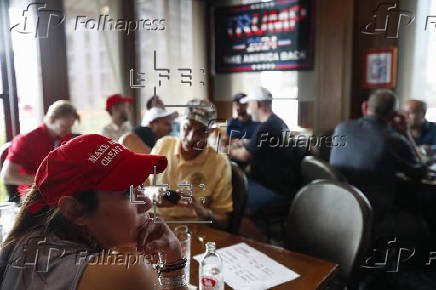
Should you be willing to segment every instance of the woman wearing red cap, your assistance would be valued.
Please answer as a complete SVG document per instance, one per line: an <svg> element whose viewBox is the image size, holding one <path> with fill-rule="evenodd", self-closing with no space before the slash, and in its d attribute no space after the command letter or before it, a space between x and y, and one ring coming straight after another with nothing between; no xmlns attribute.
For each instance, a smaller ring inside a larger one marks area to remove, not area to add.
<svg viewBox="0 0 436 290"><path fill-rule="evenodd" d="M0 285L2 290L27 289L157 289L186 289L186 280L182 272L187 260L181 259L180 245L177 239L165 224L153 222L146 212L151 208L151 201L144 196L136 195L134 204L129 192L130 185L139 186L155 168L158 174L166 168L168 162L164 156L136 154L132 152L110 139L99 135L83 135L72 140L49 153L38 169L33 186L20 210L13 228L2 247L0 257ZM158 252L165 262L154 269L146 260L137 257L156 257ZM107 250L121 247L136 247L137 253L115 253Z"/></svg>

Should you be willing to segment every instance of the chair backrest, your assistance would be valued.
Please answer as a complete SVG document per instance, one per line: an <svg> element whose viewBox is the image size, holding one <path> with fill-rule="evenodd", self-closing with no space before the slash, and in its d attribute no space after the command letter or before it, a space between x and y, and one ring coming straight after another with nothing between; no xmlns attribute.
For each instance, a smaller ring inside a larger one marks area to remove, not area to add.
<svg viewBox="0 0 436 290"><path fill-rule="evenodd" d="M301 163L301 174L303 185L307 184L313 181L318 179L335 180L341 182L347 183L346 179L338 170L334 168L328 163L315 156L305 156Z"/></svg>
<svg viewBox="0 0 436 290"><path fill-rule="evenodd" d="M324 180L319 180L302 188L297 194L291 206L286 225L286 245L289 249L339 264L338 273L338 278L344 282L348 282L355 268L361 261L369 245L372 219L372 211L369 201L359 190L351 186L336 181Z"/></svg>
<svg viewBox="0 0 436 290"><path fill-rule="evenodd" d="M242 218L244 214L246 206L248 195L248 182L245 173L234 163L232 163L232 192L233 210L229 226L228 231L234 234L238 234Z"/></svg>

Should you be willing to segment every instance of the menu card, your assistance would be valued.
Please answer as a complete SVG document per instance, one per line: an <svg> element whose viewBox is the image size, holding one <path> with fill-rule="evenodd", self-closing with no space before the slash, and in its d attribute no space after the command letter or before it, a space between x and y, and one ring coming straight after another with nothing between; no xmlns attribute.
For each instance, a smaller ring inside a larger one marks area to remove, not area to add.
<svg viewBox="0 0 436 290"><path fill-rule="evenodd" d="M268 257L268 256L245 243L239 243L231 246L219 249L217 251L223 261L223 274L225 282L234 289L247 289L254 290L267 289L276 286L285 282L293 280L299 277L300 275ZM203 255L203 254L194 257L199 263Z"/></svg>

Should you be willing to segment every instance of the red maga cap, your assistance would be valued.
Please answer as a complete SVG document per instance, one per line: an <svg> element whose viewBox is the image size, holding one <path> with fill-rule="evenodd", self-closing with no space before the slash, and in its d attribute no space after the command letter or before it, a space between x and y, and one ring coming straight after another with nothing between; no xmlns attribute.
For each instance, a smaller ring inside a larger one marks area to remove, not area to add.
<svg viewBox="0 0 436 290"><path fill-rule="evenodd" d="M119 94L114 94L110 96L109 96L106 101L106 110L108 111L111 107L120 103L129 102L134 102L134 98L128 97L124 97L123 95Z"/></svg>
<svg viewBox="0 0 436 290"><path fill-rule="evenodd" d="M89 190L106 190L111 191L126 190L132 185L136 186L141 184L147 179L148 175L154 172L156 166L156 173L161 173L167 167L167 157L158 155L138 154L130 151L123 146L108 138L97 134L91 134L77 137L67 142L49 153L38 168L35 180L35 184L41 193L42 198L30 204L27 209L34 214L46 206L55 208L61 196L71 196Z"/></svg>

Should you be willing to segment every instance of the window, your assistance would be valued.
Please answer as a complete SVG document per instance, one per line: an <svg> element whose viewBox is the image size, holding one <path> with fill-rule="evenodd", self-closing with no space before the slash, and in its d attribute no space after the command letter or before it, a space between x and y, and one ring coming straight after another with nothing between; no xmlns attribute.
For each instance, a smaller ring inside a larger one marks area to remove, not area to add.
<svg viewBox="0 0 436 290"><path fill-rule="evenodd" d="M205 4L201 1L181 0L136 0L136 7L137 19L165 19L165 30L149 31L142 29L137 32L137 47L139 67L135 70L145 74L145 88L140 88L141 107L145 109L145 101L154 94L154 90L156 87L156 94L160 96L166 105L185 105L191 98L206 98L207 84L199 83L204 80L203 73L200 69L205 68L206 61L203 31L204 25L197 25L195 21L200 21L201 17L197 16L193 18L193 10L197 10ZM170 69L170 79L161 78L161 86L159 86L158 72L154 71L154 51L156 51L157 67ZM180 68L187 68L192 69L192 85L181 83L182 79Z"/></svg>
<svg viewBox="0 0 436 290"><path fill-rule="evenodd" d="M85 16L85 21L89 19L99 19L99 15L106 15L113 19L119 19L119 1L115 0L87 1L64 0L66 21L67 57L69 85L71 100L78 110L82 120L74 129L74 132L81 133L99 133L106 124L110 122L110 118L105 109L105 100L110 94L122 92L120 64L119 35L116 31L89 29L84 28L83 24L75 29L77 16Z"/></svg>
<svg viewBox="0 0 436 290"><path fill-rule="evenodd" d="M400 58L403 63L404 68L400 72L400 93L404 100L409 99L418 99L427 102L428 108L426 119L436 123L436 84L435 80L436 70L436 53L436 26L430 22L435 20L428 20L428 26L426 30L426 22L427 16L432 16L436 15L436 1L428 0L419 0L415 8L416 12L415 29L413 34L400 39L400 54L403 48L405 58Z"/></svg>
<svg viewBox="0 0 436 290"><path fill-rule="evenodd" d="M39 47L36 39L33 34L24 34L11 31L12 44L13 48L16 81L18 100L20 128L20 133L25 133L37 127L42 121L43 116L41 74L40 75L39 52ZM23 20L23 11L26 7L25 2L16 0L12 0L10 4L9 12L11 25L20 24ZM29 10L27 17L29 27L33 27L33 22L35 16L33 10Z"/></svg>

